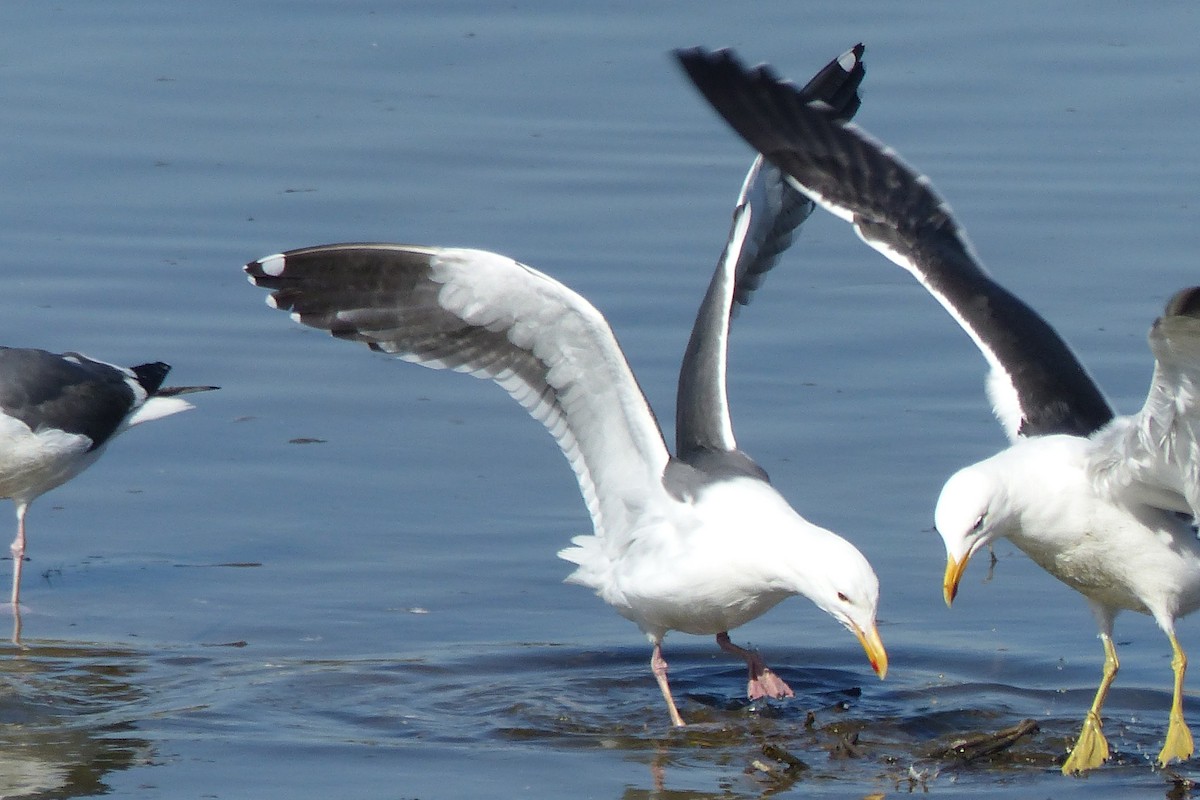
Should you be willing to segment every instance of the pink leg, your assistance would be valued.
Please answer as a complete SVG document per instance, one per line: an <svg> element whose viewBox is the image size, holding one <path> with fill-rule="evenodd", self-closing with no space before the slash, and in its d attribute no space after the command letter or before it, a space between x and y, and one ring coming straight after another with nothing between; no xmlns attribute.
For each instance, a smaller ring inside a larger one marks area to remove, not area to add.
<svg viewBox="0 0 1200 800"><path fill-rule="evenodd" d="M664 698L666 701L673 726L680 727L686 725L679 713L671 694L667 679L668 665L662 656L660 643L656 642L653 648L651 662L651 668Z"/></svg>
<svg viewBox="0 0 1200 800"><path fill-rule="evenodd" d="M16 537L10 546L10 551L13 557L14 565L11 601L15 609L19 602L20 579L25 549L25 516L26 506L18 503L17 510L18 529Z"/></svg>
<svg viewBox="0 0 1200 800"><path fill-rule="evenodd" d="M13 560L13 577L11 599L14 619L12 641L16 644L20 644L21 626L21 618L19 602L20 585L25 549L25 515L27 508L27 504L18 502L16 508L18 523L17 535L10 547Z"/></svg>
<svg viewBox="0 0 1200 800"><path fill-rule="evenodd" d="M787 684L765 665L757 653L740 647L732 643L726 631L716 635L716 640L721 649L745 660L749 671L748 695L751 700L767 697L776 699L795 696L793 692Z"/></svg>

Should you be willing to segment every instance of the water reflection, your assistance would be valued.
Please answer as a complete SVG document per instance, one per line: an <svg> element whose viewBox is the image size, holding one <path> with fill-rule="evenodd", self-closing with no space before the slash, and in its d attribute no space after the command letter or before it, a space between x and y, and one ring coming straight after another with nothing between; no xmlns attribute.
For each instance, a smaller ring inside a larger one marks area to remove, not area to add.
<svg viewBox="0 0 1200 800"><path fill-rule="evenodd" d="M108 773L150 761L150 743L131 734L130 709L144 698L135 681L143 658L134 651L106 646L36 641L10 650L0 661L0 797L68 798L101 794L109 791L102 778Z"/></svg>

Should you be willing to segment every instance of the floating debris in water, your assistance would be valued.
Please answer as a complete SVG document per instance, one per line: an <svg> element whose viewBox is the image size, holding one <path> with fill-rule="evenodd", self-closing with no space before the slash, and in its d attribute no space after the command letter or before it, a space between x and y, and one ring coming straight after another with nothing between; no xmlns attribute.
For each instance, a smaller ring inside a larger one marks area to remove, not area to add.
<svg viewBox="0 0 1200 800"><path fill-rule="evenodd" d="M1168 771L1168 777L1171 783L1171 787L1166 794L1166 800L1190 800L1193 796L1193 791L1197 786L1196 782L1186 778L1171 771Z"/></svg>
<svg viewBox="0 0 1200 800"><path fill-rule="evenodd" d="M938 747L930 751L930 758L952 759L966 763L994 755L1010 748L1021 739L1040 730L1039 724L1031 719L1025 719L1015 725L993 733L978 733L957 738L947 745Z"/></svg>
<svg viewBox="0 0 1200 800"><path fill-rule="evenodd" d="M857 731L843 735L831 748L830 755L833 759L851 758L860 758L863 754L863 749L859 744L859 733Z"/></svg>
<svg viewBox="0 0 1200 800"><path fill-rule="evenodd" d="M763 755L779 763L771 764L757 758L752 759L746 773L771 782L771 793L787 789L795 783L803 772L809 769L807 764L780 746L770 743L764 743L761 749Z"/></svg>
<svg viewBox="0 0 1200 800"><path fill-rule="evenodd" d="M808 765L800 759L783 748L777 745L770 743L765 743L762 747L762 753L766 756L786 765L786 771L799 771L808 769Z"/></svg>

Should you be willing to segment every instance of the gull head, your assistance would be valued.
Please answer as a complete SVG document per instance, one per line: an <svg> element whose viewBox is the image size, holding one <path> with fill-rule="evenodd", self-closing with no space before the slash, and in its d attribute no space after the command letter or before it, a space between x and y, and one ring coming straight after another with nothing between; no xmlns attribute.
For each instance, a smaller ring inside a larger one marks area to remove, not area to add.
<svg viewBox="0 0 1200 800"><path fill-rule="evenodd" d="M971 556L981 548L1003 535L1006 520L1003 484L989 467L988 462L981 462L958 471L944 485L935 510L935 527L943 540L947 555L947 564L944 576L943 588L945 603L950 606L955 598L960 580Z"/></svg>
<svg viewBox="0 0 1200 800"><path fill-rule="evenodd" d="M825 543L824 549L830 551L827 559L814 559L813 563L819 562L822 567L819 575L810 576L802 593L854 634L865 651L873 669L881 679L887 676L888 656L878 633L876 619L879 596L878 578L867 560L858 549L844 539L831 534L831 539Z"/></svg>

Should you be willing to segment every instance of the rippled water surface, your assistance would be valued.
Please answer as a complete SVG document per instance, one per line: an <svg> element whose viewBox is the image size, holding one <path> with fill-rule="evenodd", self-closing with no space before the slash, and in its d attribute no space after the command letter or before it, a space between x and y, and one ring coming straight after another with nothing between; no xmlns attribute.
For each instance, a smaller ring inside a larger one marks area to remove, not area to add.
<svg viewBox="0 0 1200 800"><path fill-rule="evenodd" d="M892 658L887 681L876 681L854 640L805 600L791 600L733 635L758 647L798 693L790 702L746 704L743 671L706 639L673 634L666 646L687 730L671 730L650 672L645 638L585 590L561 583L570 568L553 553L590 525L572 477L549 436L492 385L404 365L291 324L242 279L242 263L282 249L331 241L382 240L478 246L506 253L550 272L590 298L608 316L670 438L676 368L750 154L688 87L666 53L686 44L732 45L800 80L856 41L866 42L868 73L860 122L935 180L994 272L1064 333L1120 410L1138 408L1150 375L1146 329L1174 289L1198 283L1200 10L1189 4L1074 3L973 5L777 1L749 4L374 3L0 4L0 217L4 222L2 341L129 362L169 360L174 382L222 384L192 412L125 435L94 469L33 505L24 596L27 646L0 659L0 796L384 798L880 796L911 793L1000 797L1189 797L1199 761L1155 770L1170 698L1169 646L1150 620L1130 614L1117 621L1122 670L1105 712L1115 762L1079 781L1057 772L1097 684L1102 654L1085 603L1005 544L970 570L952 612L941 603L942 545L930 527L934 497L949 472L1004 445L982 394L983 361L961 331L909 276L860 244L844 224L819 213L735 327L730 381L737 437L804 515L855 540L882 578L882 632ZM976 759L956 744L1033 720L1010 749ZM1195 621L1180 625L1184 647L1200 648ZM1188 716L1200 725L1195 689Z"/></svg>

